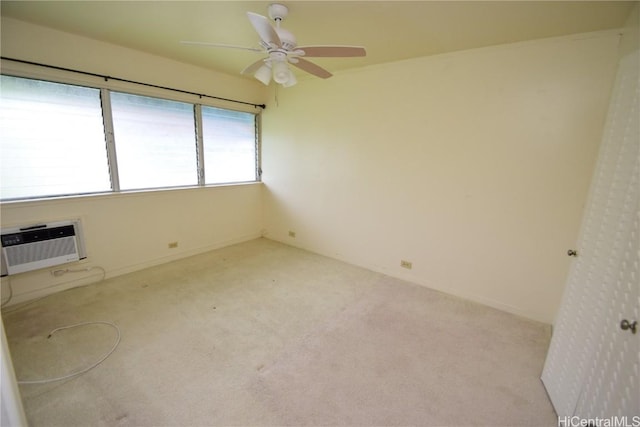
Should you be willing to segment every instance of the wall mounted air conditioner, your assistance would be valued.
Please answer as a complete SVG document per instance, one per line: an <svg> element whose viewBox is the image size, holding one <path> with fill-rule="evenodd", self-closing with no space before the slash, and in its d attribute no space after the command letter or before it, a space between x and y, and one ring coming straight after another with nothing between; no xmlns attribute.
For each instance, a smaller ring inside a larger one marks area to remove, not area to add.
<svg viewBox="0 0 640 427"><path fill-rule="evenodd" d="M80 220L63 221L10 228L2 228L1 233L1 275L6 276L76 261L86 258L86 253Z"/></svg>

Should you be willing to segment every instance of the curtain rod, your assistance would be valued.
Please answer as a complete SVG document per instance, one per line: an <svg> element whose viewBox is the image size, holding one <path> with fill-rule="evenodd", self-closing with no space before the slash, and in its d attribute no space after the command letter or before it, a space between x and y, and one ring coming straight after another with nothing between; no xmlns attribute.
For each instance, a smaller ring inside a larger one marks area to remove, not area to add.
<svg viewBox="0 0 640 427"><path fill-rule="evenodd" d="M5 60L48 68L57 70L71 72L96 77L102 78L106 81L111 80L122 82L129 83L160 89L172 91L185 94L197 96L201 98L203 97L230 102L252 106L259 108L266 109L266 104L256 104L248 102L235 100L227 98L204 94L163 86L110 76L62 67L29 61L1 56L0 59Z"/></svg>

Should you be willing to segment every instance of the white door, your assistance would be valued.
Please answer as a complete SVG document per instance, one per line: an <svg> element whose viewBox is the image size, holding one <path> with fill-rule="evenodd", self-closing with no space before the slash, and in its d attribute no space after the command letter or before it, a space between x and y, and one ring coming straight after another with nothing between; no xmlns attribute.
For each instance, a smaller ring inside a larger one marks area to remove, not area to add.
<svg viewBox="0 0 640 427"><path fill-rule="evenodd" d="M639 67L640 57L637 50L621 60L611 101L604 135L577 248L577 257L572 267L554 329L553 336L543 371L542 378L550 398L561 420L574 416L586 419L621 417L626 416L629 423L640 414L640 325L632 327L634 321L640 321L640 250L639 246L640 198L640 156Z"/></svg>

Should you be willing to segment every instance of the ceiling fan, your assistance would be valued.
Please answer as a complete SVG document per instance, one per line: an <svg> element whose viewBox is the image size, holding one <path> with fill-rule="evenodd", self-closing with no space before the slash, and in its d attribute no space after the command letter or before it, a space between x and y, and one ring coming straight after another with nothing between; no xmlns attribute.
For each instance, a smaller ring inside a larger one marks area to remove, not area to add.
<svg viewBox="0 0 640 427"><path fill-rule="evenodd" d="M302 57L362 57L367 55L364 47L354 46L298 46L295 36L289 31L279 26L288 13L288 8L281 4L269 4L268 11L269 17L276 23L273 27L266 17L252 12L246 12L250 22L260 37L260 48L247 47L201 42L184 41L180 43L187 44L247 50L264 53L267 57L254 62L241 71L241 74L251 74L265 85L269 84L272 78L277 83L287 87L295 85L297 81L288 64L292 64L296 67L315 76L326 79L333 75L328 71Z"/></svg>

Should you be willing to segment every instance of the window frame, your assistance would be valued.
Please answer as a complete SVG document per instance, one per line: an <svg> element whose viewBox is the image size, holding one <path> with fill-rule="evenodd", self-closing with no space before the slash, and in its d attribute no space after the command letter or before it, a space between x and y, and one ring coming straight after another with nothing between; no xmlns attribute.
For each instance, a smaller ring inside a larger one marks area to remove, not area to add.
<svg viewBox="0 0 640 427"><path fill-rule="evenodd" d="M89 88L99 90L105 141L105 158L108 163L111 190L90 192L4 198L0 199L0 203L32 201L70 197L84 197L89 196L164 191L168 190L191 189L214 187L258 184L262 182L261 157L261 125L262 109L256 107L252 108L231 108L228 102L207 101L202 96L150 85L119 81L106 78L102 79L89 75L82 78L71 76L65 72L39 72L31 70L21 70L17 72L10 69L3 69L0 74L7 76ZM126 190L121 190L118 172L118 162L112 110L110 96L111 92L119 92L134 95L191 104L193 113L196 148L195 152L196 160L196 185L163 186ZM255 152L254 161L255 179L250 181L211 183L207 184L205 179L204 144L201 110L202 106L210 107L249 114L253 115Z"/></svg>

